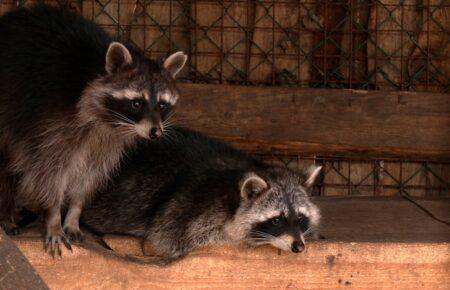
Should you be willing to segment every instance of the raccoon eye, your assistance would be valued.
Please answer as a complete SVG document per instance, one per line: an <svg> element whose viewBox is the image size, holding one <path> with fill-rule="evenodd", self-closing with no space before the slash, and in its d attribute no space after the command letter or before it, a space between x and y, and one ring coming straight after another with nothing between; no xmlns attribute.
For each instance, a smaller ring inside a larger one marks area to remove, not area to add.
<svg viewBox="0 0 450 290"><path fill-rule="evenodd" d="M280 223L280 218L276 217L277 218L272 218L271 222L272 220L272 224L277 225Z"/></svg>
<svg viewBox="0 0 450 290"><path fill-rule="evenodd" d="M139 100L133 100L132 102L132 106L137 109L141 108L142 104L143 103Z"/></svg>
<svg viewBox="0 0 450 290"><path fill-rule="evenodd" d="M168 109L169 108L169 104L165 102L161 102L157 104L159 105L158 106L160 110L164 110L163 111Z"/></svg>

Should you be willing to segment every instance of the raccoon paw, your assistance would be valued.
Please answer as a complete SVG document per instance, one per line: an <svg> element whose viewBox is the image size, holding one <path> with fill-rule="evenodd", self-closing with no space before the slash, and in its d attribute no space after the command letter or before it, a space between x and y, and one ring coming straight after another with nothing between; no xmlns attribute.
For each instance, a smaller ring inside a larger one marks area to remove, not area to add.
<svg viewBox="0 0 450 290"><path fill-rule="evenodd" d="M84 235L79 228L66 227L65 226L64 231L66 235L72 243L79 243L83 242L85 238Z"/></svg>
<svg viewBox="0 0 450 290"><path fill-rule="evenodd" d="M7 235L17 235L20 233L20 229L15 222L10 221L6 220L0 220L0 227L5 231Z"/></svg>
<svg viewBox="0 0 450 290"><path fill-rule="evenodd" d="M72 252L72 248L70 243L62 231L60 232L54 234L48 233L47 234L44 247L45 252L49 249L50 256L51 255L54 259L55 253L56 250L58 254L61 258L62 254L62 245L63 245Z"/></svg>

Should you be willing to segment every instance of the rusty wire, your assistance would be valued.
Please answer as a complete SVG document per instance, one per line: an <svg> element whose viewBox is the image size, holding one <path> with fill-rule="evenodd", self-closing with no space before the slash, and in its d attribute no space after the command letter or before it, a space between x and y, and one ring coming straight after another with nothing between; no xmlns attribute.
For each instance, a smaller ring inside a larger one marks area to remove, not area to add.
<svg viewBox="0 0 450 290"><path fill-rule="evenodd" d="M148 55L158 57L165 55L170 51L180 49L188 51L191 59L189 72L183 76L186 81L209 83L223 83L253 85L280 85L287 86L401 90L450 92L449 77L446 63L450 62L449 48L450 36L448 13L450 6L445 0L432 1L394 1L376 0L322 1L212 0L48 0L44 2L68 6L97 22L110 32L129 38L146 51ZM10 7L27 5L37 0L0 0L0 6ZM206 14L216 15L208 18ZM183 44L178 40L184 38Z"/></svg>

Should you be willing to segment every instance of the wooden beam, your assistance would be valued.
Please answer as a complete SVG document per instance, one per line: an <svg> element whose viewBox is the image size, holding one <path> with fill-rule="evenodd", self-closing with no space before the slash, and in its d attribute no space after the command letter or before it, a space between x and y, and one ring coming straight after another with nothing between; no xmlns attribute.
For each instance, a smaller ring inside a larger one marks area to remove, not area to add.
<svg viewBox="0 0 450 290"><path fill-rule="evenodd" d="M74 246L73 252L64 252L62 258L54 259L42 252L42 231L38 230L15 238L15 242L30 260L51 289L89 289L93 288L160 289L180 288L185 289L222 288L233 289L328 289L349 286L361 289L383 288L390 289L435 289L446 288L450 283L450 228L430 218L414 205L405 200L389 198L334 198L326 197L315 199L324 217L322 233L327 239L315 242L307 242L306 250L302 253L280 252L271 247L248 248L235 246L223 247L209 247L195 251L178 263L162 268L131 263L109 258L96 252ZM104 238L110 247L120 253L137 255L142 254L140 241L126 236L109 236ZM450 219L450 203L448 199L432 200L419 199L419 203L427 208L440 218L446 220Z"/></svg>
<svg viewBox="0 0 450 290"><path fill-rule="evenodd" d="M0 289L49 289L39 276L35 270L30 264L26 258L8 237L4 231L0 227ZM42 249L42 254L45 254Z"/></svg>
<svg viewBox="0 0 450 290"><path fill-rule="evenodd" d="M177 117L179 124L222 139L248 151L262 153L314 154L353 157L397 158L420 160L450 160L450 96L445 94L407 92L365 91L342 89L310 89L267 87L254 87L194 84L180 84L181 95L178 105Z"/></svg>

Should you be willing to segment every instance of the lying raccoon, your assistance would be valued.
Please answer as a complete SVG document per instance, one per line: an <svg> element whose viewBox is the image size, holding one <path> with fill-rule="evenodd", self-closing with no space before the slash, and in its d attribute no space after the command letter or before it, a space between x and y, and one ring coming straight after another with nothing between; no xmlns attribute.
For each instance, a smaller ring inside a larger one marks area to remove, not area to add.
<svg viewBox="0 0 450 290"><path fill-rule="evenodd" d="M313 166L306 173L298 174L285 168L269 165L247 154L197 133L176 127L172 132L172 139L166 139L150 144L141 144L134 153L124 160L123 166L108 189L98 194L91 204L83 211L81 221L89 228L98 233L128 234L144 238L165 262L173 262L183 257L196 248L212 244L230 244L245 243L249 245L270 244L280 249L297 253L303 251L306 237L316 235L320 219L319 209L311 202L307 194L321 168Z"/></svg>

